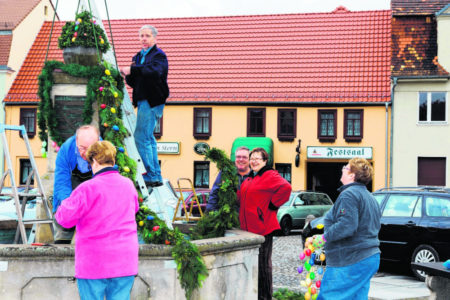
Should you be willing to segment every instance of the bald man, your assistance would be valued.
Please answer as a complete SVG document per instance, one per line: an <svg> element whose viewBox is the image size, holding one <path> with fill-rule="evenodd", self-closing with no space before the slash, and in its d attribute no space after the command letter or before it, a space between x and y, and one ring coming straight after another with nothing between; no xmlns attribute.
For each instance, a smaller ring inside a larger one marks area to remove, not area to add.
<svg viewBox="0 0 450 300"><path fill-rule="evenodd" d="M90 165L87 160L86 155L87 149L100 138L100 134L98 128L90 125L83 125L77 129L76 134L65 141L58 152L56 160L55 173L53 203L53 212L55 213L60 203L70 196L72 192L78 185L87 180L92 178L92 170ZM65 229L54 221L55 237L55 243L65 244L71 242L75 228Z"/></svg>

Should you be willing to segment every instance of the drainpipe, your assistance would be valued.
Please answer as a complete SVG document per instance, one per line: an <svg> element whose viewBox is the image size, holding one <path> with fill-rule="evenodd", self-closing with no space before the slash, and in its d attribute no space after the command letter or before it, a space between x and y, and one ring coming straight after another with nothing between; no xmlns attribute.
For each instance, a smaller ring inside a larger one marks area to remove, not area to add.
<svg viewBox="0 0 450 300"><path fill-rule="evenodd" d="M389 139L388 135L389 131L389 118L388 107L389 103L387 102L385 102L385 187L389 186L388 185L388 179L389 175L388 173L388 169L389 161L388 163L389 147L389 143L388 145Z"/></svg>
<svg viewBox="0 0 450 300"><path fill-rule="evenodd" d="M393 82L391 90L391 125L390 132L391 130L390 137L390 156L389 177L389 187L392 187L393 181L393 144L394 124L394 98L395 86L396 88L398 78L397 77L393 77Z"/></svg>

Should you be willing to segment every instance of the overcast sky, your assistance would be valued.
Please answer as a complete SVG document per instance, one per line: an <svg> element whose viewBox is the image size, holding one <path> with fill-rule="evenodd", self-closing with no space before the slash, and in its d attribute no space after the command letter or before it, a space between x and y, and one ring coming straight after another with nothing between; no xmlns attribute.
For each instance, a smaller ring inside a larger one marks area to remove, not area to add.
<svg viewBox="0 0 450 300"><path fill-rule="evenodd" d="M110 19L141 18L193 17L200 16L220 16L243 15L270 14L298 13L319 12L331 12L337 7L341 5L352 11L365 10L377 10L390 9L390 0L156 0L106 0ZM57 11L61 20L73 20L77 8L78 0L59 0ZM95 1L102 18L106 20L105 0L90 0L92 6ZM55 6L57 0L52 0Z"/></svg>

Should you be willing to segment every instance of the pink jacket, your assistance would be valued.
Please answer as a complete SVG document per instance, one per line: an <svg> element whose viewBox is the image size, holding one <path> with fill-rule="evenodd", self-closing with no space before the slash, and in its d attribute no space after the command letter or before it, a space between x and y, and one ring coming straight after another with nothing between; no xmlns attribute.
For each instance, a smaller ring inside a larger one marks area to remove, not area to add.
<svg viewBox="0 0 450 300"><path fill-rule="evenodd" d="M65 199L59 207L55 215L57 222L62 226L68 228L76 226L75 243L75 277L85 279L100 279L136 275L138 271L138 245L137 228L135 216L139 208L137 192L131 180L122 176L116 171L111 168L105 168L100 171L91 179L81 184L74 190L69 198Z"/></svg>

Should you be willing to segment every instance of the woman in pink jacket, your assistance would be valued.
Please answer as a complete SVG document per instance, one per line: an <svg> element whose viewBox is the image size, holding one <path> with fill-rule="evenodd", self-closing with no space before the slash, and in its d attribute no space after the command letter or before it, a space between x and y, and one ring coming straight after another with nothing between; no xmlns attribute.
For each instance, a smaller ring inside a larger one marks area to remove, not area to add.
<svg viewBox="0 0 450 300"><path fill-rule="evenodd" d="M120 175L118 171L114 169L116 149L109 141L99 141L89 147L86 156L92 167L94 177L78 186L69 197L62 202L55 215L57 222L65 228L76 226L75 245L75 274L81 299L109 299L129 299L135 276L138 272L138 241L135 215L139 208L137 192L131 180Z"/></svg>
<svg viewBox="0 0 450 300"><path fill-rule="evenodd" d="M265 241L261 246L259 250L258 277L258 300L271 300L273 291L272 282L272 263L271 259L273 239L273 232L281 228L277 220L277 211L279 207L289 200L291 189L291 185L274 170L266 165L268 160L268 153L262 148L255 148L250 153L250 165L252 172L250 176L242 183L238 193L238 200L240 203L240 211L239 216L241 229L265 236Z"/></svg>

